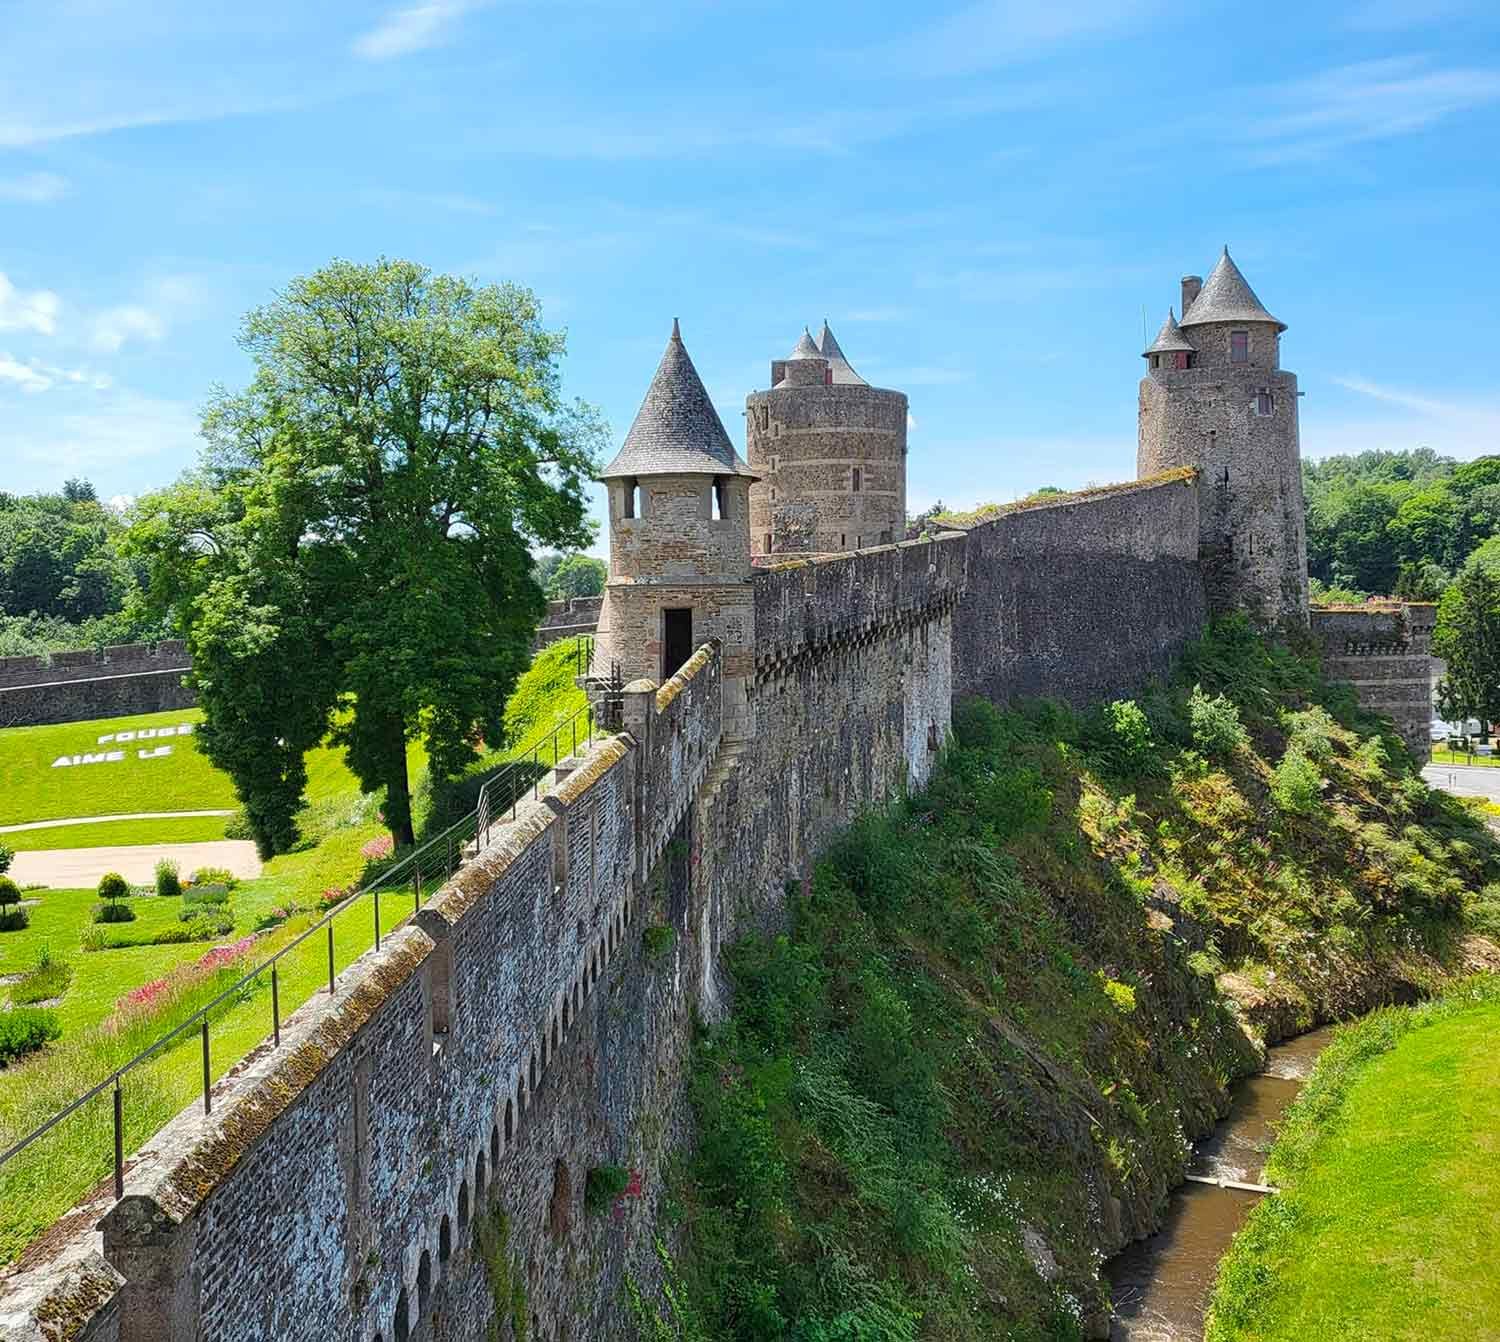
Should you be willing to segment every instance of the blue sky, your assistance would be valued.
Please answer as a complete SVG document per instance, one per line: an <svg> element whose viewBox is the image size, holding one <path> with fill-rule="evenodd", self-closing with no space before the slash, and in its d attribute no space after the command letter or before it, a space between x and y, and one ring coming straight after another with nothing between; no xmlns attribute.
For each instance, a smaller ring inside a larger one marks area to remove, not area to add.
<svg viewBox="0 0 1500 1342"><path fill-rule="evenodd" d="M568 329L567 388L602 408L616 444L630 422L675 317L733 438L743 444L742 401L807 325L828 317L856 369L911 396L910 502L964 504L1133 475L1142 324L1155 331L1184 271L1207 272L1225 241L1265 303L1289 325L1283 360L1302 377L1303 453L1427 445L1464 457L1500 449L1500 264L1500 10L1491 3L1195 4L1008 1L928 5L660 0L403 4L0 1L0 489L55 488L67 474L88 475L105 496L136 494L172 478L195 457L197 412L211 383L241 384L248 368L233 339L241 313L328 257L402 256L485 280L515 279L538 292L548 324Z"/></svg>

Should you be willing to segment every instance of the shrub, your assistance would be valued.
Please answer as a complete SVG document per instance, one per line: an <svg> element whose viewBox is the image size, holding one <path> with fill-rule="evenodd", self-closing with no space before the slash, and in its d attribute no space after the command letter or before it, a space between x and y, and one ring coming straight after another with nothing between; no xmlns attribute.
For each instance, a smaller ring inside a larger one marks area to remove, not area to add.
<svg viewBox="0 0 1500 1342"><path fill-rule="evenodd" d="M102 951L108 948L108 940L102 928L96 926L92 926L84 929L80 936L80 950L86 953Z"/></svg>
<svg viewBox="0 0 1500 1342"><path fill-rule="evenodd" d="M361 855L369 860L376 861L389 857L394 850L394 838L389 834L384 834L367 841L361 848Z"/></svg>
<svg viewBox="0 0 1500 1342"><path fill-rule="evenodd" d="M101 899L113 901L118 900L127 896L130 888L123 876L116 872L109 872L101 877L96 888L96 892Z"/></svg>
<svg viewBox="0 0 1500 1342"><path fill-rule="evenodd" d="M646 928L643 935L643 947L647 958L654 961L663 958L671 949L675 942L675 929L668 925L651 925Z"/></svg>
<svg viewBox="0 0 1500 1342"><path fill-rule="evenodd" d="M1206 755L1219 756L1231 754L1245 744L1247 737L1237 706L1225 695L1208 696L1199 684L1194 686L1189 698L1188 713L1194 745Z"/></svg>
<svg viewBox="0 0 1500 1342"><path fill-rule="evenodd" d="M52 958L49 945L44 943L39 950L36 964L11 988L11 1002L19 1007L60 997L65 992L73 977L73 968L69 962Z"/></svg>
<svg viewBox="0 0 1500 1342"><path fill-rule="evenodd" d="M0 931L21 930L28 926L29 920L26 910L20 906L21 893L15 882L7 876L0 875Z"/></svg>
<svg viewBox="0 0 1500 1342"><path fill-rule="evenodd" d="M198 886L192 885L183 890L182 899L185 906L198 905L221 905L229 902L230 892L229 887L218 884Z"/></svg>
<svg viewBox="0 0 1500 1342"><path fill-rule="evenodd" d="M8 871L14 859L14 850L10 848L3 843L0 843L0 876Z"/></svg>
<svg viewBox="0 0 1500 1342"><path fill-rule="evenodd" d="M154 886L156 895L166 898L175 898L182 894L182 886L179 876L179 864L172 859L164 858L155 863Z"/></svg>
<svg viewBox="0 0 1500 1342"><path fill-rule="evenodd" d="M1123 1014L1133 1013L1136 1007L1136 996L1134 988L1129 984L1109 978L1100 971L1098 976L1104 993L1116 1010Z"/></svg>
<svg viewBox="0 0 1500 1342"><path fill-rule="evenodd" d="M56 1013L49 1009L30 1007L19 1007L0 1014L0 1069L25 1055L41 1048L48 1042L58 1039L62 1032Z"/></svg>
<svg viewBox="0 0 1500 1342"><path fill-rule="evenodd" d="M1294 746L1289 746L1282 759L1272 772L1271 796L1278 808L1286 812L1303 815L1312 814L1321 803L1322 778L1317 767L1309 757Z"/></svg>
<svg viewBox="0 0 1500 1342"><path fill-rule="evenodd" d="M587 1212L597 1214L608 1210L625 1191L630 1182L630 1172L623 1167L615 1165L604 1165L589 1168L586 1178L584 1204Z"/></svg>
<svg viewBox="0 0 1500 1342"><path fill-rule="evenodd" d="M224 833L225 839L245 841L252 841L256 840L256 835L243 808L241 808L225 821Z"/></svg>
<svg viewBox="0 0 1500 1342"><path fill-rule="evenodd" d="M99 902L93 906L93 922L97 924L113 924L134 921L136 917L134 910L127 904L116 902Z"/></svg>
<svg viewBox="0 0 1500 1342"><path fill-rule="evenodd" d="M185 944L194 939L189 928L181 926L177 927L167 927L154 934L151 944L156 945Z"/></svg>
<svg viewBox="0 0 1500 1342"><path fill-rule="evenodd" d="M195 887L221 887L227 890L234 890L239 880L227 868L201 867L192 873L189 879L190 884Z"/></svg>
<svg viewBox="0 0 1500 1342"><path fill-rule="evenodd" d="M1093 741L1092 752L1107 769L1122 774L1150 774L1158 767L1157 747L1146 714L1134 700L1116 700L1091 715L1090 732Z"/></svg>
<svg viewBox="0 0 1500 1342"><path fill-rule="evenodd" d="M227 909L214 908L201 913L185 925L191 940L210 940L226 935L233 930L234 919Z"/></svg>
<svg viewBox="0 0 1500 1342"><path fill-rule="evenodd" d="M1328 711L1319 705L1305 710L1285 713L1283 717L1283 725L1288 734L1288 751L1296 750L1312 761L1326 760L1333 752L1332 733L1337 726Z"/></svg>

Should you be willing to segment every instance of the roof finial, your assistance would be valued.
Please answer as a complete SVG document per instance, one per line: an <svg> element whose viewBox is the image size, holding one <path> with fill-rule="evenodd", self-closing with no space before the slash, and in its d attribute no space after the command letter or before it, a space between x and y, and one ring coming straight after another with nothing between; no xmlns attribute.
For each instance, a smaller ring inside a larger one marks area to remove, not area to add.
<svg viewBox="0 0 1500 1342"><path fill-rule="evenodd" d="M680 343L681 339L679 325L679 319L674 316L673 324L672 339Z"/></svg>

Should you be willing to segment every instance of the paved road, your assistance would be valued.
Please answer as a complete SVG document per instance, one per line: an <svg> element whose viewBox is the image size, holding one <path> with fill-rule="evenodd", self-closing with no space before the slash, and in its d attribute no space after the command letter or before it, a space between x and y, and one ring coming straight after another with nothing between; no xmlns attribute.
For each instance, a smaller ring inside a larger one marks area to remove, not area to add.
<svg viewBox="0 0 1500 1342"><path fill-rule="evenodd" d="M1429 764L1423 770L1423 778L1432 786L1463 796L1478 796L1500 802L1500 767L1477 767L1442 764Z"/></svg>
<svg viewBox="0 0 1500 1342"><path fill-rule="evenodd" d="M260 875L262 864L251 841L222 840L210 842L173 844L152 844L17 852L8 875L20 885L39 884L62 889L81 889L95 886L102 875L115 870L133 884L148 884L153 880L156 861L165 858L176 860L183 876L202 866L224 867L242 879Z"/></svg>
<svg viewBox="0 0 1500 1342"><path fill-rule="evenodd" d="M133 813L110 814L38 821L20 824L0 826L0 833L7 833L31 830L115 821L146 819L163 819L226 816L233 815L235 811L228 809L210 809L167 812Z"/></svg>

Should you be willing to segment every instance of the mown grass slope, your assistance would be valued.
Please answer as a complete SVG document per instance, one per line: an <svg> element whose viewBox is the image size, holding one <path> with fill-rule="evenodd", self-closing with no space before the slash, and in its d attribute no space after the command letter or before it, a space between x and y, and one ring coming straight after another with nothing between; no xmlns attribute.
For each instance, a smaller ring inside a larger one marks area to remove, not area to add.
<svg viewBox="0 0 1500 1342"><path fill-rule="evenodd" d="M1500 1014L1500 977L1470 982L1421 1007L1380 1010L1339 1032L1290 1110L1266 1169L1282 1193L1258 1205L1222 1263L1208 1331L1210 1342L1297 1342L1308 1337L1357 1338L1370 1342L1422 1342L1437 1338L1500 1339Z"/></svg>
<svg viewBox="0 0 1500 1342"><path fill-rule="evenodd" d="M1066 1339L1098 1334L1109 1314L1103 1259L1156 1224L1191 1143L1223 1109L1233 1078L1259 1065L1257 1040L1439 981L1461 960L1464 935L1492 902L1482 891L1497 871L1495 842L1465 807L1426 790L1396 741L1305 659L1229 621L1188 652L1172 685L1082 714L1044 703L1004 712L974 701L955 712L955 740L926 792L858 823L817 867L807 895L792 894L789 935L747 941L729 951L736 1016L699 1040L691 1088L699 1141L673 1188L686 1306L641 1323L648 1335L746 1339Z"/></svg>

